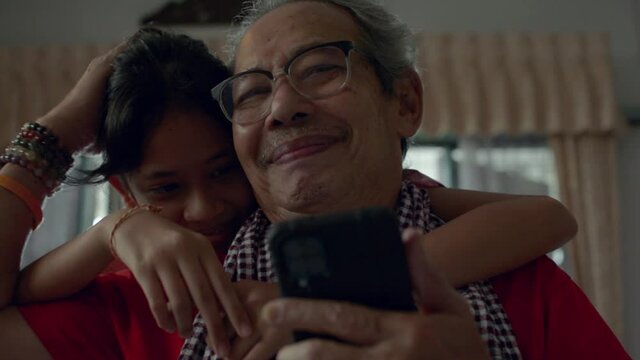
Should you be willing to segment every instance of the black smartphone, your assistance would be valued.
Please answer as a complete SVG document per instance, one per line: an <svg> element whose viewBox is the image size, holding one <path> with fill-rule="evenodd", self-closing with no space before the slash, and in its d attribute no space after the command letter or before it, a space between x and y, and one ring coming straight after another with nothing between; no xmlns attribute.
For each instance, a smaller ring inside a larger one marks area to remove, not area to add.
<svg viewBox="0 0 640 360"><path fill-rule="evenodd" d="M411 282L396 215L392 210L385 208L368 208L351 212L301 218L272 225L267 237L271 252L272 261L279 280L282 295L288 297L299 297L347 301L381 309L404 311L412 311L416 309L412 293ZM314 336L327 337L319 334L295 333L296 341Z"/></svg>

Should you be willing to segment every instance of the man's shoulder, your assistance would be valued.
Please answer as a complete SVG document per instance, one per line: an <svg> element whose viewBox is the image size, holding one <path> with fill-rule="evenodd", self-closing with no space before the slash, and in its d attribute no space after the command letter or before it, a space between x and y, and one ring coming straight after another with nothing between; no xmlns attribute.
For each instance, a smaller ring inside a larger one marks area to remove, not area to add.
<svg viewBox="0 0 640 360"><path fill-rule="evenodd" d="M543 256L519 268L492 278L491 282L510 320L519 345L525 358L555 359L566 358L595 358L630 359L619 341L583 292L563 270L547 257Z"/></svg>

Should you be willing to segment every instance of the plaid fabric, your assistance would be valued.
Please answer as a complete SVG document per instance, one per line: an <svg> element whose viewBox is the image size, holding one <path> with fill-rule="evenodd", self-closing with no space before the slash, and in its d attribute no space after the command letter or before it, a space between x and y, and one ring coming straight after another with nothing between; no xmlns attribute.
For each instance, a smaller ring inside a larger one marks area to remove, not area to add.
<svg viewBox="0 0 640 360"><path fill-rule="evenodd" d="M512 328L505 312L489 282L483 281L457 289L468 301L480 333L488 348L493 359L520 359L521 357ZM265 236L270 224L264 213L258 209L240 230L233 242L224 263L224 267L234 281L245 279L273 282L277 280L272 269ZM397 212L401 230L412 227L429 232L445 223L430 211L430 201L424 183L418 185L404 180L397 205ZM198 315L194 321L194 331L192 337L186 340L178 359L217 359L215 355L206 345L207 331L202 317Z"/></svg>
<svg viewBox="0 0 640 360"><path fill-rule="evenodd" d="M245 280L256 280L266 282L276 282L275 274L271 267L271 263L265 237L271 223L261 209L257 209L245 222L236 235L228 251L223 265L225 270L230 276L232 281ZM207 330L203 319L199 313L194 320L194 326L192 336L186 339L178 359L219 359L206 344Z"/></svg>

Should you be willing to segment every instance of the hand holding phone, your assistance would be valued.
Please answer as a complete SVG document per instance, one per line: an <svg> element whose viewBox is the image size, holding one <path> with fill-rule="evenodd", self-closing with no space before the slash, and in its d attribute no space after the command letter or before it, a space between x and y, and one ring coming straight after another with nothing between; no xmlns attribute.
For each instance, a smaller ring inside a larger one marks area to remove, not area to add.
<svg viewBox="0 0 640 360"><path fill-rule="evenodd" d="M410 279L396 215L392 210L384 208L368 208L352 212L302 218L276 224L271 229L268 235L268 239L275 271L278 277L282 295L286 297L301 297L353 302L375 308L400 311L415 311L415 307ZM298 340L314 335L297 333L294 337Z"/></svg>

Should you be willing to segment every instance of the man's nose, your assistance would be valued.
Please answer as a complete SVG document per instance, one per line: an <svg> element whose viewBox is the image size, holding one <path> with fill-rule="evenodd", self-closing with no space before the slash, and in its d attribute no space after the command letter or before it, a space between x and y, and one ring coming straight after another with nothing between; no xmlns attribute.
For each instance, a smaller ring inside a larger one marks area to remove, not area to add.
<svg viewBox="0 0 640 360"><path fill-rule="evenodd" d="M277 127L287 125L307 119L312 112L314 106L313 102L297 91L286 78L282 78L275 84L272 95L271 108L266 120L267 127Z"/></svg>

